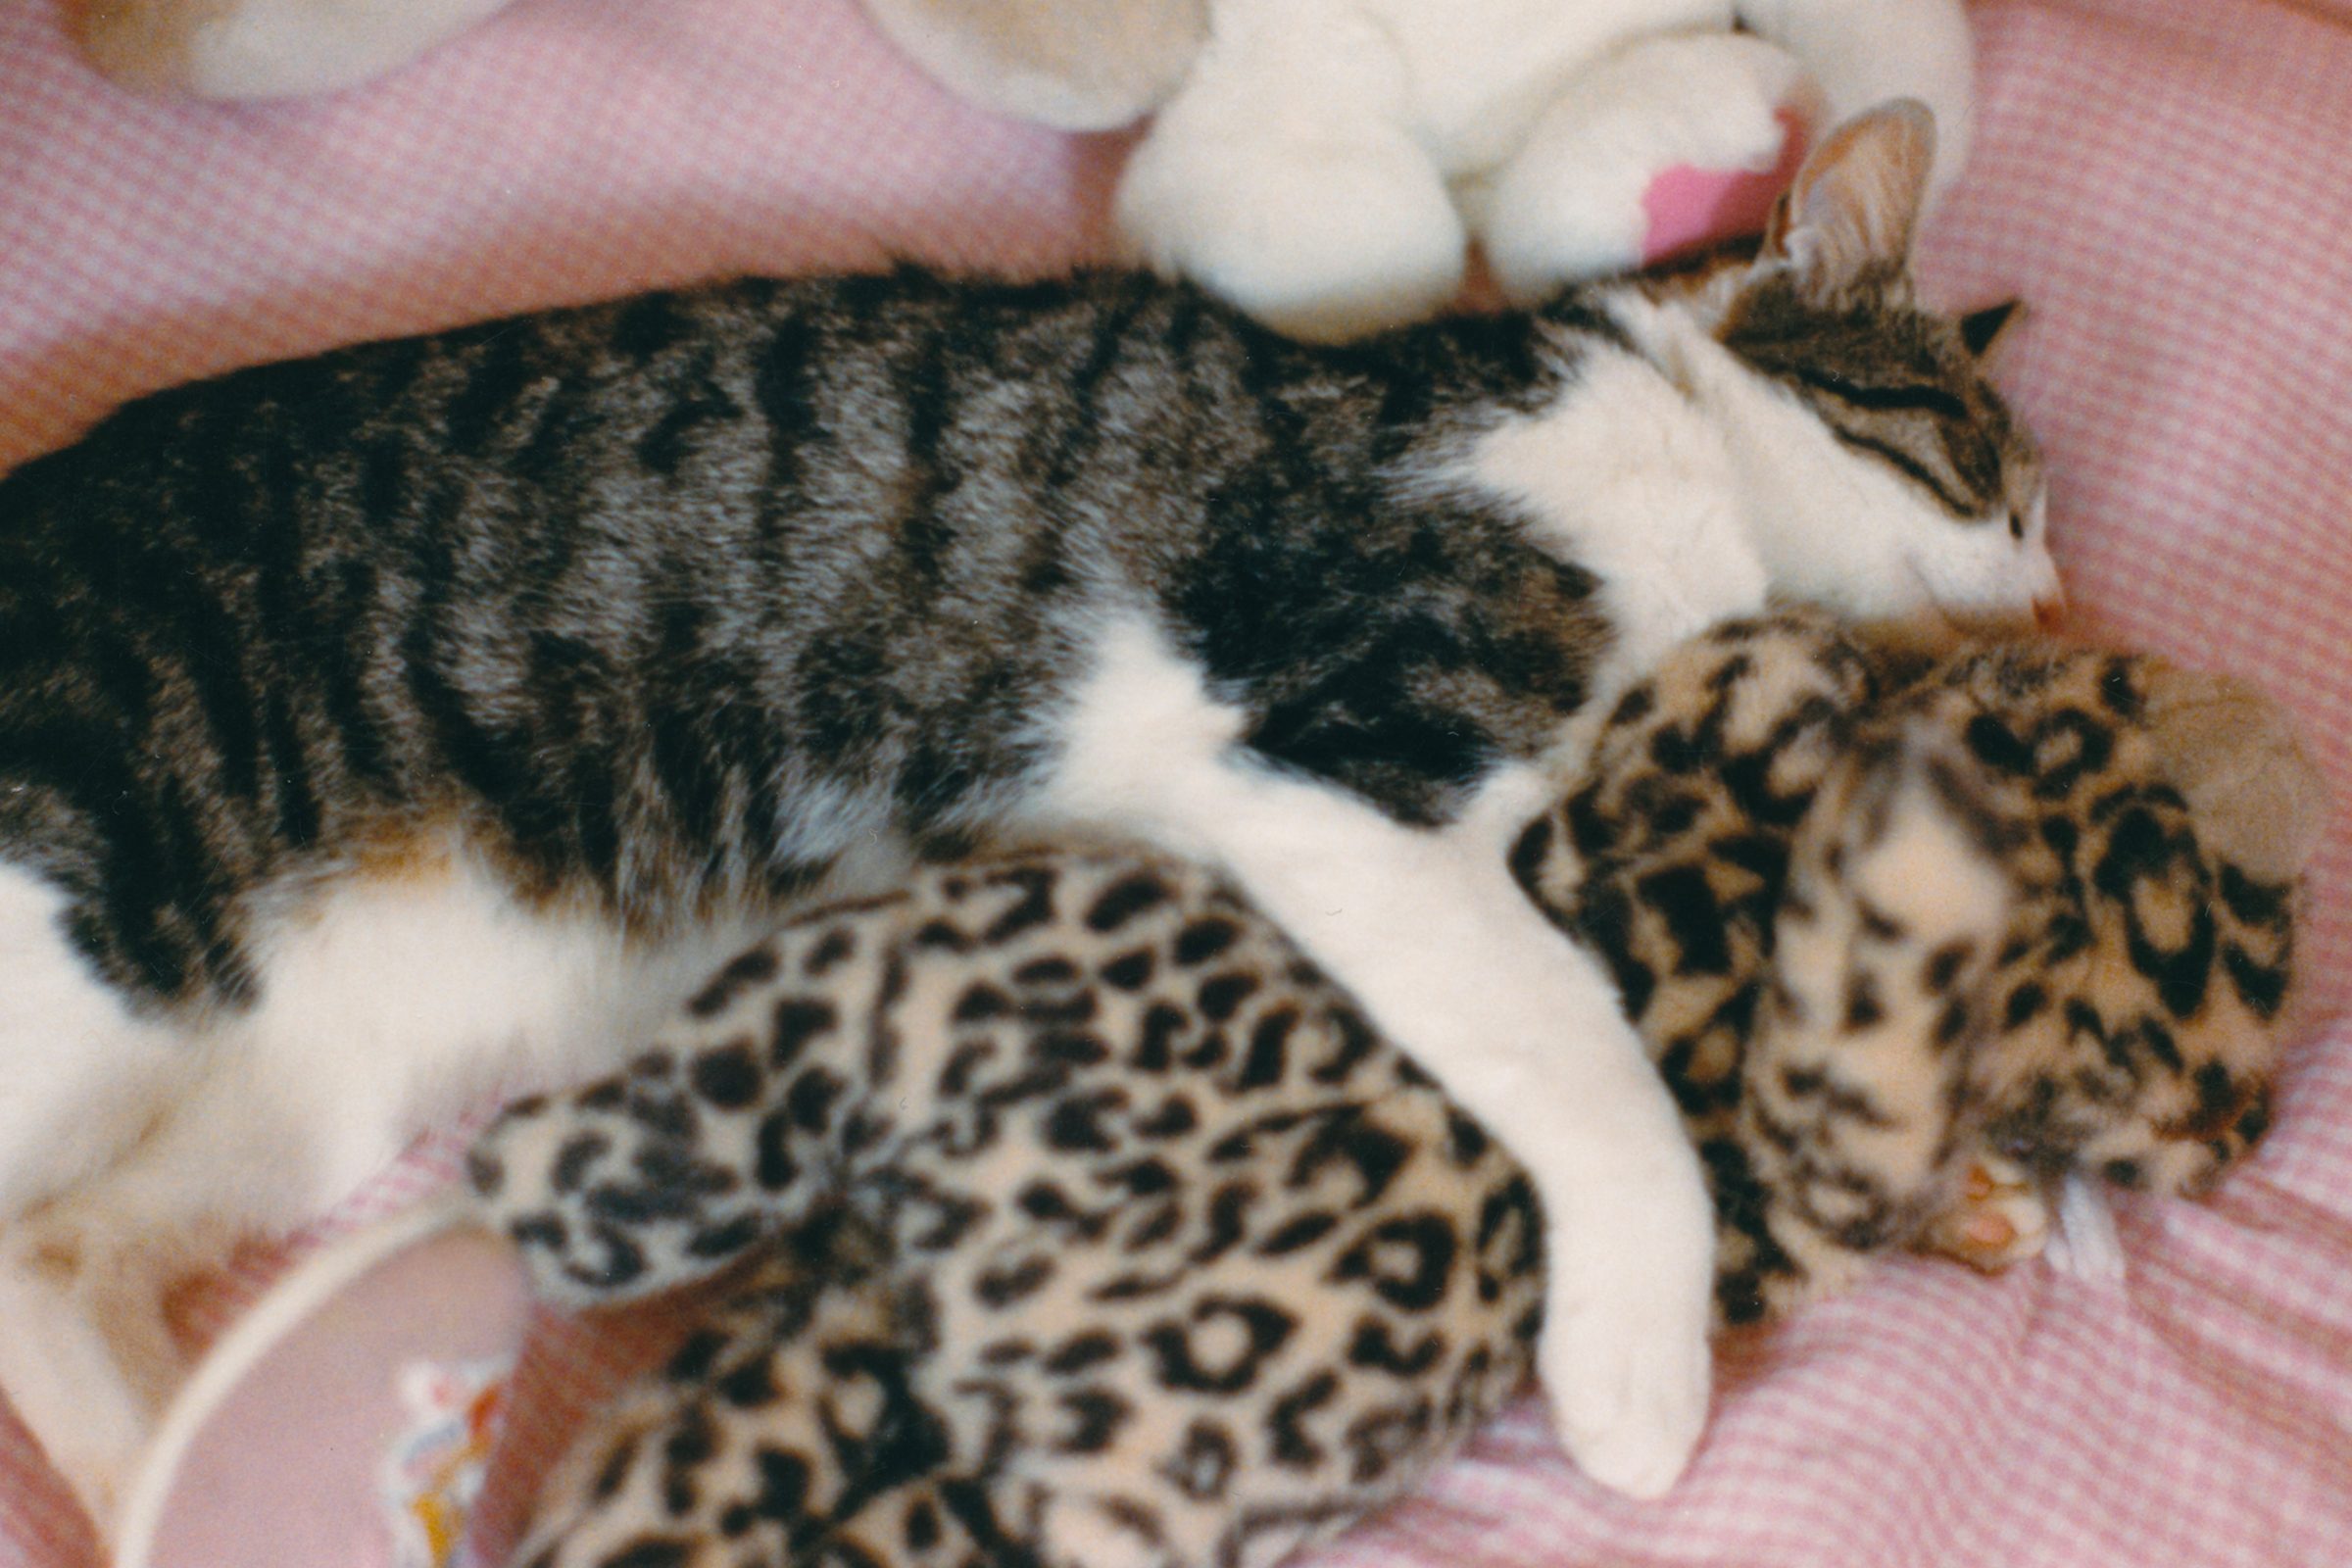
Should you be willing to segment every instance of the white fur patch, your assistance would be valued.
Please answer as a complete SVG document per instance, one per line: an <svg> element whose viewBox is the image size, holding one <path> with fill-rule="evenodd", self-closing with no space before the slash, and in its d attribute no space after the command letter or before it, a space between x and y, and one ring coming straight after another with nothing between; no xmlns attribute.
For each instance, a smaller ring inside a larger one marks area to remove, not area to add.
<svg viewBox="0 0 2352 1568"><path fill-rule="evenodd" d="M219 1122L235 1121L283 1185L292 1148L303 1151L305 1185L295 1214L341 1196L398 1152L416 1128L502 1088L592 1073L647 1041L692 984L750 936L750 930L700 932L676 944L649 949L633 946L599 912L524 907L485 864L460 854L417 876L343 883L259 940L263 1002L252 1013L225 1026L215 1048L220 1066L208 1083ZM234 1160L234 1145L215 1149L216 1157Z"/></svg>
<svg viewBox="0 0 2352 1568"><path fill-rule="evenodd" d="M88 1176L131 1141L183 1079L187 1054L172 1031L132 1017L118 995L98 982L69 944L61 921L67 901L54 887L21 868L0 864L0 1218Z"/></svg>
<svg viewBox="0 0 2352 1568"><path fill-rule="evenodd" d="M153 1396L180 1371L156 1331L163 1290L199 1245L314 1218L390 1159L425 1125L497 1092L585 1076L623 1060L748 931L708 928L662 948L631 946L601 916L524 908L481 862L460 854L425 861L416 874L334 883L259 934L260 1006L208 1023L136 1020L89 972L58 928L59 894L24 871L0 866L0 1385L87 1506L103 1521L153 1418Z"/></svg>
<svg viewBox="0 0 2352 1568"><path fill-rule="evenodd" d="M1612 648L1597 687L1604 695L1646 672L1667 650L1719 620L1763 610L1767 585L1765 566L1752 545L1731 451L1715 422L1645 362L1620 350L1594 349L1580 362L1568 390L1543 412L1506 420L1479 442L1458 476L1528 509L1537 519L1533 530L1552 554L1594 571L1613 629Z"/></svg>

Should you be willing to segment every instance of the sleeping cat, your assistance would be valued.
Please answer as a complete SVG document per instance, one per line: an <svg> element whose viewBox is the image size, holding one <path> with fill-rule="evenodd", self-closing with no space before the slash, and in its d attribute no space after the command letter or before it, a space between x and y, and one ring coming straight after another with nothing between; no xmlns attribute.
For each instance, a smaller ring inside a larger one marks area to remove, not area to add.
<svg viewBox="0 0 2352 1568"><path fill-rule="evenodd" d="M738 283L536 316L247 371L145 400L0 484L0 1384L98 1516L178 1366L156 1307L163 1274L218 1228L286 1224L346 1193L424 1122L504 1083L607 1067L780 903L983 837L1107 830L1218 864L1525 1162L1544 1201L1553 1291L1539 1359L1568 1446L1596 1479L1651 1495L1680 1472L1705 1415L1711 1227L1700 1174L1603 968L1570 952L1509 881L1505 840L1541 805L1543 762L1665 647L1777 595L1868 613L1919 607L2019 614L2054 595L2036 465L1956 324L1914 306L1903 268L1933 134L1921 111L1897 106L1826 137L1756 258L1666 282L1581 290L1529 314L1442 321L1339 351L1279 341L1186 288L1119 274L1018 285L891 276Z"/></svg>

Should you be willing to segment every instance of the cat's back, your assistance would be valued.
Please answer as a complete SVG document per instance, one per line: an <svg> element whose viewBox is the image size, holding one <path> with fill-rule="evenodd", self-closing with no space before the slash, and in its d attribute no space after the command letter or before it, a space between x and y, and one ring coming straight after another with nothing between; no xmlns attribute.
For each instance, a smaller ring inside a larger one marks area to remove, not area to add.
<svg viewBox="0 0 2352 1568"><path fill-rule="evenodd" d="M21 547L68 520L83 534L143 512L151 528L183 524L224 544L274 519L316 527L341 514L395 521L429 508L446 514L527 495L542 518L613 508L685 480L709 496L795 466L778 456L823 438L848 446L888 435L919 440L925 382L983 357L1002 385L1047 391L1072 373L1102 324L1149 284L1101 273L1034 284L948 279L909 268L891 272L798 279L745 278L517 316L244 368L145 396L116 412L75 443L0 478L0 539Z"/></svg>

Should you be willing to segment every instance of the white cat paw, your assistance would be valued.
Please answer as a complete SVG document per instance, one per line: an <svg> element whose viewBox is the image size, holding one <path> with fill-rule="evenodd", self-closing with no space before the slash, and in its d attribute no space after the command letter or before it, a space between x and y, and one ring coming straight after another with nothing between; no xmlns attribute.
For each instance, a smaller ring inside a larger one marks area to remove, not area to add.
<svg viewBox="0 0 2352 1568"><path fill-rule="evenodd" d="M1133 258L1166 274L1188 276L1271 327L1306 341L1340 342L1432 316L1458 292L1464 275L1466 238L1449 194L1426 155L1404 135L1385 128L1348 137L1259 145L1165 135L1149 137L1130 162L1117 193L1114 218Z"/></svg>
<svg viewBox="0 0 2352 1568"><path fill-rule="evenodd" d="M1701 1437L1708 1408L1711 1368L1705 1344L1656 1324L1640 1324L1641 1333L1587 1321L1547 1335L1541 1358L1545 1386L1563 1391L1550 1396L1555 1427L1571 1456L1586 1474L1605 1488L1638 1499L1665 1496L1685 1472Z"/></svg>
<svg viewBox="0 0 2352 1568"><path fill-rule="evenodd" d="M1710 1397L1711 1359L1707 1337L1714 1258L1714 1228L1702 1200L1695 1226L1682 1203L1651 1206L1641 1231L1568 1223L1551 1227L1545 1320L1538 1360L1557 1434L1580 1469L1609 1490L1642 1499L1663 1496L1684 1473L1702 1436Z"/></svg>

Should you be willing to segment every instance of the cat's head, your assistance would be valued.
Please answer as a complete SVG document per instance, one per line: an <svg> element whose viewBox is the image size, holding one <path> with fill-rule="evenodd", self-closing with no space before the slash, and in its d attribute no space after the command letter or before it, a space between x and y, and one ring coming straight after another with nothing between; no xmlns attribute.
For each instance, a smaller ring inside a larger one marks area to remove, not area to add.
<svg viewBox="0 0 2352 1568"><path fill-rule="evenodd" d="M1729 424L1757 513L1753 519L1776 596L1874 618L1931 610L1956 620L2021 621L2055 612L2061 595L2046 537L2046 495L2038 451L1987 377L1986 358L2009 308L1958 318L1925 309L1911 280L1911 249L1935 151L1934 121L1919 104L1899 101L1854 118L1831 131L1803 164L1755 255L1694 270L1663 286L1662 298L1692 315L1720 353L1693 357L1707 394L1737 406Z"/></svg>

